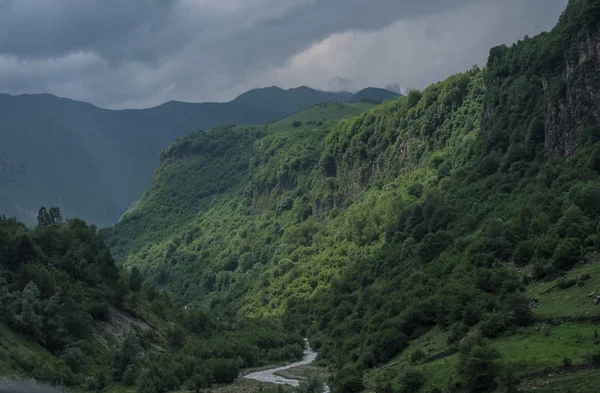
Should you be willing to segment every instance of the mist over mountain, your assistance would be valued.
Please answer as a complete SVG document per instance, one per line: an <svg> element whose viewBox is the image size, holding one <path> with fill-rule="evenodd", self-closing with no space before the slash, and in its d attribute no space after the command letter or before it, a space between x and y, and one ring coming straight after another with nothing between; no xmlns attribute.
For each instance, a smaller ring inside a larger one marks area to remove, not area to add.
<svg viewBox="0 0 600 393"><path fill-rule="evenodd" d="M129 206L141 196L150 183L161 150L180 137L192 131L230 124L258 124L275 120L319 102L328 101L350 102L353 96L349 93L330 93L303 87L288 90L272 87L250 91L227 103L188 103L172 101L157 107L140 110L107 110L85 103L46 94L13 96L4 94L0 95L0 195L0 214L18 217L30 223L35 221L37 210L41 205L58 205L68 217L77 216L101 226L113 224Z"/></svg>

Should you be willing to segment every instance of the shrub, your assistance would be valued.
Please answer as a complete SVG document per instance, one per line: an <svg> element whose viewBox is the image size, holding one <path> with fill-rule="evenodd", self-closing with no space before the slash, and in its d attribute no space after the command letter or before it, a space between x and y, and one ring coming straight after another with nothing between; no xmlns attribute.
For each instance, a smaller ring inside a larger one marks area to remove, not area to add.
<svg viewBox="0 0 600 393"><path fill-rule="evenodd" d="M191 390L197 393L202 389L212 386L214 378L210 370L206 368L202 367L197 367L195 370L193 375L186 381L185 386L188 390Z"/></svg>
<svg viewBox="0 0 600 393"><path fill-rule="evenodd" d="M517 387L520 381L515 374L513 367L504 367L501 372L497 379L498 385L498 391L506 393L517 393L518 389Z"/></svg>
<svg viewBox="0 0 600 393"><path fill-rule="evenodd" d="M295 389L295 393L322 393L324 390L324 382L316 373L312 373L304 380L300 382L299 386Z"/></svg>
<svg viewBox="0 0 600 393"><path fill-rule="evenodd" d="M90 315L96 320L102 321L106 322L110 320L110 310L107 303L97 303L93 305L92 305L90 309Z"/></svg>
<svg viewBox="0 0 600 393"><path fill-rule="evenodd" d="M534 321L533 314L529 306L529 299L521 294L515 293L507 296L502 303L503 311L506 313L511 324L519 326L530 326Z"/></svg>
<svg viewBox="0 0 600 393"><path fill-rule="evenodd" d="M415 106L419 103L422 98L423 95L421 91L417 90L411 90L408 95L407 97L407 101L409 108L411 108Z"/></svg>
<svg viewBox="0 0 600 393"><path fill-rule="evenodd" d="M523 266L529 263L534 255L535 251L534 245L529 241L519 242L516 247L514 252L512 258L514 262L517 266Z"/></svg>
<svg viewBox="0 0 600 393"><path fill-rule="evenodd" d="M418 350L413 351L410 356L411 363L415 364L422 360L425 357L425 353L420 349L416 349Z"/></svg>
<svg viewBox="0 0 600 393"><path fill-rule="evenodd" d="M232 359L210 359L207 363L209 369L216 383L232 383L238 376L239 372L239 368L236 360Z"/></svg>
<svg viewBox="0 0 600 393"><path fill-rule="evenodd" d="M592 366L597 368L600 367L600 350L597 350L591 354L590 357L589 362Z"/></svg>
<svg viewBox="0 0 600 393"><path fill-rule="evenodd" d="M137 365L133 364L129 364L126 368L122 375L121 380L125 385L130 386L134 386L136 383L138 375L138 369Z"/></svg>
<svg viewBox="0 0 600 393"><path fill-rule="evenodd" d="M454 345L459 343L462 338L466 335L469 330L469 328L463 323L455 323L450 327L449 334L447 339L447 343L450 345Z"/></svg>
<svg viewBox="0 0 600 393"><path fill-rule="evenodd" d="M103 374L98 374L100 375L87 377L84 384L85 388L89 391L99 392L103 390L105 388L106 384L106 379Z"/></svg>
<svg viewBox="0 0 600 393"><path fill-rule="evenodd" d="M502 332L506 330L507 326L507 322L504 316L498 313L493 313L489 314L486 314L482 320L479 325L479 330L484 337L493 338L497 336Z"/></svg>
<svg viewBox="0 0 600 393"><path fill-rule="evenodd" d="M422 373L416 370L412 369L405 369L401 374L399 378L399 383L401 392L406 393L414 393L419 392L424 385L426 381L426 379Z"/></svg>
<svg viewBox="0 0 600 393"><path fill-rule="evenodd" d="M560 279L557 283L557 287L560 289L567 289L573 286L577 283L577 280L573 278L565 278L567 277Z"/></svg>
<svg viewBox="0 0 600 393"><path fill-rule="evenodd" d="M292 123L292 127L296 128L300 127L303 123L300 121L295 121Z"/></svg>
<svg viewBox="0 0 600 393"><path fill-rule="evenodd" d="M575 238L567 238L561 240L557 246L554 253L553 258L553 264L558 270L564 271L570 269L579 261L581 254L581 245L579 240Z"/></svg>
<svg viewBox="0 0 600 393"><path fill-rule="evenodd" d="M176 328L171 328L167 333L167 337L170 345L174 348L179 349L183 348L184 344L185 344L186 336L185 332L181 329L174 327Z"/></svg>
<svg viewBox="0 0 600 393"><path fill-rule="evenodd" d="M72 347L67 349L61 354L60 358L65 361L65 362L71 369L74 373L78 373L85 362L86 357L82 350L76 347Z"/></svg>
<svg viewBox="0 0 600 393"><path fill-rule="evenodd" d="M495 380L498 373L498 366L496 362L499 357L499 353L494 349L490 347L485 339L477 334L468 338L461 349L458 366L458 370L468 391L473 392L486 391L493 390L496 386Z"/></svg>
<svg viewBox="0 0 600 393"><path fill-rule="evenodd" d="M374 335L373 341L374 341L373 349L376 357L376 362L382 364L389 361L403 350L407 345L407 337L401 332L394 328L387 328Z"/></svg>
<svg viewBox="0 0 600 393"><path fill-rule="evenodd" d="M356 370L351 367L346 367L337 373L334 381L333 392L336 393L358 393L364 390L364 386L362 380L362 376L359 370Z"/></svg>

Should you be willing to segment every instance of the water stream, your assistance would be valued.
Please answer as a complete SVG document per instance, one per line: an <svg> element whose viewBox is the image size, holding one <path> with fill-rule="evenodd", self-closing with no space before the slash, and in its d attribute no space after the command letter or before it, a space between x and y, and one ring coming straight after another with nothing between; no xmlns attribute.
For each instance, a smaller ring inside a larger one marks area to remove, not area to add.
<svg viewBox="0 0 600 393"><path fill-rule="evenodd" d="M305 339L305 348L304 355L302 360L288 365L265 370L260 371L245 375L244 377L246 378L264 382L289 385L295 387L299 387L299 380L286 378L276 375L275 373L293 368L295 367L307 365L313 363L316 359L317 353L313 351L309 344L307 339ZM324 387L323 393L329 393L329 389L326 384Z"/></svg>

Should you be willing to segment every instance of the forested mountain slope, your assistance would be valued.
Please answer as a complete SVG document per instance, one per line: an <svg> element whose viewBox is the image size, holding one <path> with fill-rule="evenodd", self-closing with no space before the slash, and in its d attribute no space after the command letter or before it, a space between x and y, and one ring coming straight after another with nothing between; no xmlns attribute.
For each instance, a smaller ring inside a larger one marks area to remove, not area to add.
<svg viewBox="0 0 600 393"><path fill-rule="evenodd" d="M121 388L134 389L141 393L163 393L184 388L196 390L220 383L230 382L237 377L240 368L254 367L286 360L294 360L302 356L304 343L300 335L283 331L279 322L269 320L253 321L223 312L211 313L188 307L172 296L143 285L139 270L119 271L96 228L78 219L63 222L59 209L40 210L39 223L34 230L17 221L0 216L0 377L29 378L78 391L113 391Z"/></svg>
<svg viewBox="0 0 600 393"><path fill-rule="evenodd" d="M289 328L306 332L322 357L337 373L330 385L338 392L356 392L368 387L383 392L512 389L521 377L529 384L545 369L569 372L600 364L599 341L591 323L600 317L593 298L580 295L581 288L596 292L598 251L600 244L600 122L600 3L595 0L571 0L557 26L550 32L507 46L492 48L486 68L478 67L350 118L316 127L240 128L187 135L163 152L155 180L140 204L106 235L124 266L138 266L153 284L178 292L188 300L205 304L214 309L231 309L251 315L278 315ZM577 308L568 308L557 322L554 315L576 295ZM572 337L575 343L556 345L558 337ZM559 278L575 267L582 273Z"/></svg>

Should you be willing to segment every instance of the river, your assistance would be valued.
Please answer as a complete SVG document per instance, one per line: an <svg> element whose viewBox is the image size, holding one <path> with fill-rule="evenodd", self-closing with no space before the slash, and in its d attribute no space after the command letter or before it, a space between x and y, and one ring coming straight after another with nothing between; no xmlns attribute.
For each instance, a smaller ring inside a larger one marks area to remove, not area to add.
<svg viewBox="0 0 600 393"><path fill-rule="evenodd" d="M244 377L246 378L269 383L289 385L295 387L299 387L299 380L286 378L276 375L276 373L296 367L310 364L316 361L317 353L313 351L309 344L307 339L305 339L305 348L304 355L302 360L288 365L265 370L260 371L245 375ZM329 388L326 384L324 387L323 393L329 393Z"/></svg>

